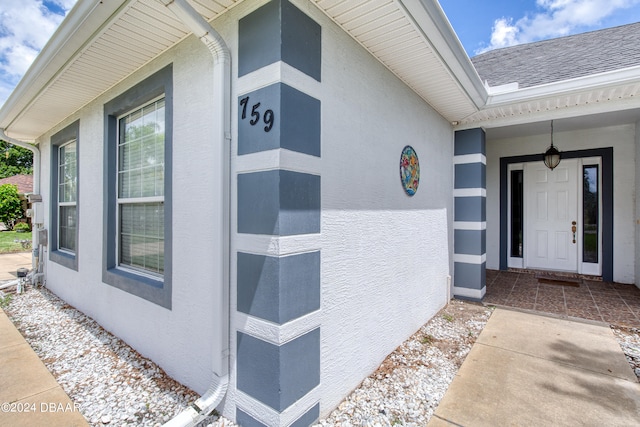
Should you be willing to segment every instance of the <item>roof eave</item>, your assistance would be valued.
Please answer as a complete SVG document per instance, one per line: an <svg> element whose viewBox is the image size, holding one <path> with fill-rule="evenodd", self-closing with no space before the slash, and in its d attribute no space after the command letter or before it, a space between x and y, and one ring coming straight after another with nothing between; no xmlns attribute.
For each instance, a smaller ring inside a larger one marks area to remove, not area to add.
<svg viewBox="0 0 640 427"><path fill-rule="evenodd" d="M489 128L516 125L555 119L569 118L589 114L595 114L640 109L640 65L623 69L515 90L489 96L486 106L471 116L464 119L454 130L461 130L478 127Z"/></svg>
<svg viewBox="0 0 640 427"><path fill-rule="evenodd" d="M465 92L468 97L479 110L487 103L488 93L471 61L439 3L431 0L401 0L402 4L413 17L425 36L429 39L442 61L447 66L451 76Z"/></svg>
<svg viewBox="0 0 640 427"><path fill-rule="evenodd" d="M486 105L487 108L542 98L567 95L579 91L605 89L610 86L640 82L640 66L637 66L611 71L598 74L580 77L541 85L519 89L489 96Z"/></svg>
<svg viewBox="0 0 640 427"><path fill-rule="evenodd" d="M39 55L0 110L0 127L10 136L27 141L35 141L44 131L44 126L24 126L26 114L33 114L32 107L40 102L43 96L56 80L72 66L72 61L89 48L92 43L118 15L123 13L135 0L111 0L107 2L99 2L95 0L79 0ZM440 6L435 0L396 0L398 7L403 9L413 22L414 26L431 45L431 49L442 66L443 73L457 89L459 103L452 108L447 108L451 102L450 97L436 97L434 108L450 121L455 122L484 107L488 98L487 91ZM76 109L69 109L69 114L82 107L84 101L79 101ZM103 92L96 90L95 96Z"/></svg>
<svg viewBox="0 0 640 427"><path fill-rule="evenodd" d="M130 0L111 0L107 2L85 1L79 0L67 15L61 24L41 51L20 81L0 109L0 127L11 137L11 125L47 86L53 77L58 74L86 43L90 41L109 18ZM33 134L26 136L21 134L21 139L33 141L40 135Z"/></svg>

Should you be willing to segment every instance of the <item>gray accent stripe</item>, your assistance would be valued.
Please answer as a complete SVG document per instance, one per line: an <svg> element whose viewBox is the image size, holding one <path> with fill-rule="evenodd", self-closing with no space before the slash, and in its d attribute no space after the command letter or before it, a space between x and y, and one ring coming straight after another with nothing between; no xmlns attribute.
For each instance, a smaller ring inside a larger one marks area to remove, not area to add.
<svg viewBox="0 0 640 427"><path fill-rule="evenodd" d="M319 403L316 404L291 424L289 427L307 427L314 424L319 418ZM236 424L237 424L243 427L267 427L267 425L262 423L236 406Z"/></svg>
<svg viewBox="0 0 640 427"><path fill-rule="evenodd" d="M321 26L286 0L273 0L240 20L239 26L238 71L240 77L268 65L281 60L320 82L321 80Z"/></svg>
<svg viewBox="0 0 640 427"><path fill-rule="evenodd" d="M263 67L276 62L280 60L281 56L280 13L280 2L276 1L271 1L243 18L239 20L238 49L238 75L240 77Z"/></svg>
<svg viewBox="0 0 640 427"><path fill-rule="evenodd" d="M462 230L456 229L454 232L454 254L483 255L486 253L486 230Z"/></svg>
<svg viewBox="0 0 640 427"><path fill-rule="evenodd" d="M243 333L237 331L237 388L281 413L290 406L318 385L320 381L320 329L317 328L281 346L275 345Z"/></svg>
<svg viewBox="0 0 640 427"><path fill-rule="evenodd" d="M321 153L321 106L320 101L283 83L277 83L238 97L238 154L242 155L250 153L282 148L319 157ZM268 110L272 111L273 126L269 127L265 121L265 115Z"/></svg>
<svg viewBox="0 0 640 427"><path fill-rule="evenodd" d="M486 189L486 165L482 163L470 163L466 164L455 164L455 173L454 188L458 189L469 188L479 188Z"/></svg>
<svg viewBox="0 0 640 427"><path fill-rule="evenodd" d="M472 197L454 197L454 221L477 222L482 222L486 221L486 197L478 196Z"/></svg>
<svg viewBox="0 0 640 427"><path fill-rule="evenodd" d="M268 427L267 425L260 422L251 416L240 409L236 407L236 419L235 421L237 425L244 427Z"/></svg>
<svg viewBox="0 0 640 427"><path fill-rule="evenodd" d="M478 264L473 264L458 262L454 262L454 283L456 287L480 290L486 286L486 263Z"/></svg>
<svg viewBox="0 0 640 427"><path fill-rule="evenodd" d="M457 131L455 133L454 155L481 154L486 155L486 146L485 131L479 128Z"/></svg>
<svg viewBox="0 0 640 427"><path fill-rule="evenodd" d="M321 105L320 101L293 88L285 84L281 84L282 98L281 111L282 109L281 147L291 150L315 156L320 158L321 152Z"/></svg>
<svg viewBox="0 0 640 427"><path fill-rule="evenodd" d="M320 251L283 257L274 257L242 253L238 253L237 264L238 277L237 282L237 307L238 311L276 323L282 324L316 310L320 309Z"/></svg>
<svg viewBox="0 0 640 427"><path fill-rule="evenodd" d="M316 404L311 408L304 414L302 416L292 423L290 427L307 427L313 424L318 420L319 416L319 404Z"/></svg>
<svg viewBox="0 0 640 427"><path fill-rule="evenodd" d="M282 31L282 60L288 64L308 75L318 81L321 81L321 26L314 21L286 0L282 0L282 18L283 22Z"/></svg>
<svg viewBox="0 0 640 427"><path fill-rule="evenodd" d="M273 170L238 175L238 207L238 233L260 234L267 235L288 235L320 233L320 176L283 170Z"/></svg>

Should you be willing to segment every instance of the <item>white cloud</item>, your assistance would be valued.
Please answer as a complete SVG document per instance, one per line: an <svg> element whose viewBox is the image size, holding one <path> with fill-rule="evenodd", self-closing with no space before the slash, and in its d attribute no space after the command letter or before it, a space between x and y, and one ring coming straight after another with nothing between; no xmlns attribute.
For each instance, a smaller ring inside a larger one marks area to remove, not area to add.
<svg viewBox="0 0 640 427"><path fill-rule="evenodd" d="M493 48L510 46L516 44L517 44L519 28L516 26L512 25L512 19L502 18L495 21L491 38L491 45Z"/></svg>
<svg viewBox="0 0 640 427"><path fill-rule="evenodd" d="M49 39L67 13L76 2L76 0L8 0L2 0L0 7L0 105L3 104L19 80L27 70L39 52Z"/></svg>
<svg viewBox="0 0 640 427"><path fill-rule="evenodd" d="M639 4L640 0L536 0L538 12L526 15L514 22L512 18L503 17L495 20L489 45L476 51L477 54L498 48L504 47L572 34L579 29L587 29L596 27L604 19L619 11Z"/></svg>

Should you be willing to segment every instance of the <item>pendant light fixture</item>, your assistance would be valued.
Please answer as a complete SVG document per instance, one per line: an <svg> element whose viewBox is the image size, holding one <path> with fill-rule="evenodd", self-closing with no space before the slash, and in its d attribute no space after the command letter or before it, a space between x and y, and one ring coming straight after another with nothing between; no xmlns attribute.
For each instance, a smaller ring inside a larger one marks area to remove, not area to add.
<svg viewBox="0 0 640 427"><path fill-rule="evenodd" d="M561 154L553 144L553 119L551 122L551 145L547 149L543 155L544 163L551 171L556 167L557 167L561 160Z"/></svg>

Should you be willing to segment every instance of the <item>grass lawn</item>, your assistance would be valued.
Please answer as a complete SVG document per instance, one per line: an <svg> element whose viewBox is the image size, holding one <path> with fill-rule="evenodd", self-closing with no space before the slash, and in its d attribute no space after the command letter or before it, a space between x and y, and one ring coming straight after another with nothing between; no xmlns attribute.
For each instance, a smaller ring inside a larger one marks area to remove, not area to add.
<svg viewBox="0 0 640 427"><path fill-rule="evenodd" d="M32 236L32 232L26 232L18 233L14 231L2 231L0 234L0 254L4 253L23 252L27 252L32 250L30 245L26 248L23 247L21 243L13 241L17 239L22 240L27 240L31 243Z"/></svg>

